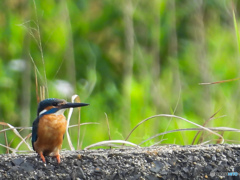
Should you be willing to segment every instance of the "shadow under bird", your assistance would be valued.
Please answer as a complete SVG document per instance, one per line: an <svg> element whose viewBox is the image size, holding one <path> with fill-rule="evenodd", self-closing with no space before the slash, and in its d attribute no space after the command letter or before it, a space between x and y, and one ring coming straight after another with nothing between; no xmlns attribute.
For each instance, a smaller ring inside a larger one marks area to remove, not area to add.
<svg viewBox="0 0 240 180"><path fill-rule="evenodd" d="M66 109L71 108L80 107L89 105L90 104L82 103L70 103L62 99L50 98L44 100L40 102L38 106L37 117L33 123L32 128L32 144L33 148L40 156L43 162L45 163L46 161L44 156L54 156L57 158L57 162L60 163L60 157L59 152L62 146L63 138L66 130L67 122L65 117L63 113Z"/></svg>

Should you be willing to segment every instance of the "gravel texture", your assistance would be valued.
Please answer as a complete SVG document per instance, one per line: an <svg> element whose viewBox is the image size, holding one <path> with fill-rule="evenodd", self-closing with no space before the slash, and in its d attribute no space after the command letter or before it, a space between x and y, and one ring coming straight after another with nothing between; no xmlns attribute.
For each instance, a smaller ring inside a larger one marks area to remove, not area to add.
<svg viewBox="0 0 240 180"><path fill-rule="evenodd" d="M8 154L0 155L0 179L57 179L64 179L68 180L73 179L88 179L92 180L99 179L125 179L129 180L142 179L150 180L165 179L239 179L240 175L240 145L226 145L185 146L180 146L174 145L154 147L142 148L114 149L102 150L104 149L94 150L72 151L61 151L61 164L57 163L56 158L50 157L46 157L47 164L44 164L36 153L16 155ZM233 172L235 174L229 174Z"/></svg>

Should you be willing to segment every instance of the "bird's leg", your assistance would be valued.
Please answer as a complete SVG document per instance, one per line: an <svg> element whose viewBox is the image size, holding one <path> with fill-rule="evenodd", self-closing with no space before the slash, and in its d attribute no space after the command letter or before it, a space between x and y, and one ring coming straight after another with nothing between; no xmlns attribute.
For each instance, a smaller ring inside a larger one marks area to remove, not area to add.
<svg viewBox="0 0 240 180"><path fill-rule="evenodd" d="M46 163L45 157L44 157L42 152L39 153L39 154L43 162Z"/></svg>
<svg viewBox="0 0 240 180"><path fill-rule="evenodd" d="M56 158L58 163L60 163L60 155L58 154L57 153Z"/></svg>

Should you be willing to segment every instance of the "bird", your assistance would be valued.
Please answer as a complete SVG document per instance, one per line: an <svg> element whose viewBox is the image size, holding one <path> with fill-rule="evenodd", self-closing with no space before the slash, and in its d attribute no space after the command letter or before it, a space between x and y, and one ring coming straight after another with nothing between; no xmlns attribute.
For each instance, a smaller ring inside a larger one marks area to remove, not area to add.
<svg viewBox="0 0 240 180"><path fill-rule="evenodd" d="M64 115L64 111L69 108L73 108L78 107L87 106L90 104L84 103L70 103L63 99L52 98L48 98L48 99L43 100L39 103L37 111L37 117L34 121L32 125L32 144L33 150L37 152L44 163L46 163L45 157L43 156L55 156L57 160L58 163L60 163L60 156L59 152L62 146L62 144L67 125L66 117Z"/></svg>

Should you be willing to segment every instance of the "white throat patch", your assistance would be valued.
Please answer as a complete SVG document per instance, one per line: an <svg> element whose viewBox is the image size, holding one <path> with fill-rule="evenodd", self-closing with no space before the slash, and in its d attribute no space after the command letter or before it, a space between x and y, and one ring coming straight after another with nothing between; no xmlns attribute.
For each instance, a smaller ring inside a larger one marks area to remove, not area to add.
<svg viewBox="0 0 240 180"><path fill-rule="evenodd" d="M66 109L61 109L56 112L52 114L56 115L63 115L63 114Z"/></svg>

